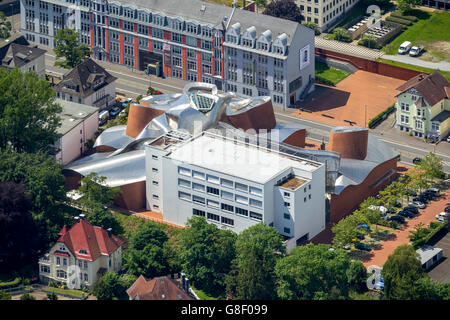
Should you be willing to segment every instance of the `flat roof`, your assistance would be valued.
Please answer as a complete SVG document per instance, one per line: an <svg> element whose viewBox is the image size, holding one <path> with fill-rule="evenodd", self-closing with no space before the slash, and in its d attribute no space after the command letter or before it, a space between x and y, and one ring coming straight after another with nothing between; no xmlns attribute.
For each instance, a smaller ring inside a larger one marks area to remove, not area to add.
<svg viewBox="0 0 450 320"><path fill-rule="evenodd" d="M293 177L291 178L280 185L280 187L287 188L285 189L295 190L302 186L303 185L308 182L308 180L297 177Z"/></svg>
<svg viewBox="0 0 450 320"><path fill-rule="evenodd" d="M424 246L421 248L416 250L420 257L421 263L422 265L431 259L440 252L444 250L443 249L430 246Z"/></svg>
<svg viewBox="0 0 450 320"><path fill-rule="evenodd" d="M444 110L433 118L430 120L433 122L439 122L441 123L447 120L450 116L450 111L446 110Z"/></svg>
<svg viewBox="0 0 450 320"><path fill-rule="evenodd" d="M168 158L232 176L263 184L272 179L281 173L292 167L309 172L313 172L323 165L310 160L296 157L278 152L277 150L269 150L252 144L234 140L207 132L203 133L182 144L177 145L171 153L167 155Z"/></svg>
<svg viewBox="0 0 450 320"><path fill-rule="evenodd" d="M77 103L60 99L55 99L55 102L61 106L63 110L59 115L61 119L61 124L57 130L57 134L64 135L75 127L84 120L91 116L94 113L99 110L97 107Z"/></svg>

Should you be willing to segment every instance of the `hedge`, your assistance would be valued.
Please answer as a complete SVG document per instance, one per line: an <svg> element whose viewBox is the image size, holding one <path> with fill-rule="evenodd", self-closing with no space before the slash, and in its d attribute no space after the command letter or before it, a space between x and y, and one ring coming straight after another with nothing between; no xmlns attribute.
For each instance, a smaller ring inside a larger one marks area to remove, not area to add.
<svg viewBox="0 0 450 320"><path fill-rule="evenodd" d="M429 232L426 236L413 242L412 245L416 250L426 244L444 228L448 225L448 221L444 221L446 222L439 223L439 225L437 226L433 226L433 222L430 223L430 228L428 228Z"/></svg>
<svg viewBox="0 0 450 320"><path fill-rule="evenodd" d="M383 120L384 115L388 115L394 111L395 109L395 102L394 104L370 120L368 124L368 127L371 129L377 125L382 120Z"/></svg>
<svg viewBox="0 0 450 320"><path fill-rule="evenodd" d="M388 21L401 24L407 26L411 26L413 23L410 21L402 18L392 17L391 18L390 16L386 18L386 21Z"/></svg>
<svg viewBox="0 0 450 320"><path fill-rule="evenodd" d="M16 278L12 281L6 282L0 282L0 288L4 289L6 288L13 287L19 285L20 281L21 283L21 278L18 277Z"/></svg>
<svg viewBox="0 0 450 320"><path fill-rule="evenodd" d="M417 22L418 20L418 18L414 16L406 16L399 12L394 12L389 16L394 17L411 21L412 22Z"/></svg>
<svg viewBox="0 0 450 320"><path fill-rule="evenodd" d="M317 75L315 75L315 82L317 82L327 85L331 86L335 86L335 84L330 80L324 77Z"/></svg>

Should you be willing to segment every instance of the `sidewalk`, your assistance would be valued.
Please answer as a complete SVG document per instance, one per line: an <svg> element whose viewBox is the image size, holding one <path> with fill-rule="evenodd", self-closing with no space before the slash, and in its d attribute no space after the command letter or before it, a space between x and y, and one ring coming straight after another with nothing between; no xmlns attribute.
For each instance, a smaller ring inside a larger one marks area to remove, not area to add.
<svg viewBox="0 0 450 320"><path fill-rule="evenodd" d="M426 61L406 55L389 55L385 54L381 56L381 58L389 60L417 66L422 67L439 70L446 71L450 71L450 62L444 61L439 62L435 63Z"/></svg>

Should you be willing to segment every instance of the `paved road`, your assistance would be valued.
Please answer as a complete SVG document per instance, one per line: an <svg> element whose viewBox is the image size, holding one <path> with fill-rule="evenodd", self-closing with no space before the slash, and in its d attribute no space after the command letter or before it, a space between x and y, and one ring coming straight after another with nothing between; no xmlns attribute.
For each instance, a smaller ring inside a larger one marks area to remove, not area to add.
<svg viewBox="0 0 450 320"><path fill-rule="evenodd" d="M381 56L381 58L385 59L404 63L433 69L437 69L445 71L450 71L450 62L446 61L443 61L435 63L422 60L418 58L411 57L408 55L390 55L384 54L386 55Z"/></svg>

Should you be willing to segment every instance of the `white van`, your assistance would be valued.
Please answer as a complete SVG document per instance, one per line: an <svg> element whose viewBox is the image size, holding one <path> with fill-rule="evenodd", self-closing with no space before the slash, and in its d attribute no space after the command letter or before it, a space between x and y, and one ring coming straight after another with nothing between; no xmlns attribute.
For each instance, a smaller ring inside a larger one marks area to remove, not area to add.
<svg viewBox="0 0 450 320"><path fill-rule="evenodd" d="M106 123L109 118L109 112L106 110L105 110L99 113L99 125L102 125Z"/></svg>
<svg viewBox="0 0 450 320"><path fill-rule="evenodd" d="M411 42L407 41L405 41L405 42L401 44L398 50L398 53L401 54L405 54L410 50L412 45Z"/></svg>

